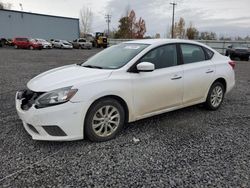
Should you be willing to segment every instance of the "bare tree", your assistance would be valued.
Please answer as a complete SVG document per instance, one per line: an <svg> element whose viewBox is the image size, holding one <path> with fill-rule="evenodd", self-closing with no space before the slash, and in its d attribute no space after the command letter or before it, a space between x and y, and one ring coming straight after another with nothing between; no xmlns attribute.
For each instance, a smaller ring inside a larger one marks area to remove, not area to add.
<svg viewBox="0 0 250 188"><path fill-rule="evenodd" d="M6 3L0 2L0 9L11 9L12 5L11 3Z"/></svg>
<svg viewBox="0 0 250 188"><path fill-rule="evenodd" d="M93 14L90 8L86 7L83 7L80 11L80 28L82 33L87 34L85 33L89 33L91 32L91 28L93 19Z"/></svg>

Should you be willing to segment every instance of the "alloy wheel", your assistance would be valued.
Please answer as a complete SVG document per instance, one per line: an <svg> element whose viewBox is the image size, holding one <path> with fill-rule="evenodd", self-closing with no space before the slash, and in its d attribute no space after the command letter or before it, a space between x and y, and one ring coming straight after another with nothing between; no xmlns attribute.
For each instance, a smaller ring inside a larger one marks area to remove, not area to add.
<svg viewBox="0 0 250 188"><path fill-rule="evenodd" d="M97 110L93 117L92 124L93 132L94 130L95 134L101 137L106 137L111 135L115 132L118 127L119 126L121 117L119 112L117 108L113 106L109 105L106 105Z"/></svg>
<svg viewBox="0 0 250 188"><path fill-rule="evenodd" d="M210 99L211 101L212 106L216 108L217 107L220 105L223 99L223 88L221 86L217 85L212 91Z"/></svg>

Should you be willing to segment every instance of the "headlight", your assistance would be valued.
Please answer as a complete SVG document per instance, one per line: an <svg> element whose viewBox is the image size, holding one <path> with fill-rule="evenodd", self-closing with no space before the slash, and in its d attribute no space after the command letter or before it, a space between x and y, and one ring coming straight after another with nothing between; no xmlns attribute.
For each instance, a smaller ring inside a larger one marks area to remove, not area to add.
<svg viewBox="0 0 250 188"><path fill-rule="evenodd" d="M37 108L42 108L55 105L60 104L67 102L75 95L78 90L76 89L71 89L72 87L73 86L69 87L62 88L48 92L47 92L43 94L39 97L37 98L35 103Z"/></svg>

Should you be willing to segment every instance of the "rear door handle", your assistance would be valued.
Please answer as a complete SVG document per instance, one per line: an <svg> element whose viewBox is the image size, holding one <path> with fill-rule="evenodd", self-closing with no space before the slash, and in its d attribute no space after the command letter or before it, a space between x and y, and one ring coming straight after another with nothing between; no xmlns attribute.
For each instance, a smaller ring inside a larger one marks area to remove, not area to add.
<svg viewBox="0 0 250 188"><path fill-rule="evenodd" d="M207 74L215 72L214 71L209 69L209 70L206 71Z"/></svg>
<svg viewBox="0 0 250 188"><path fill-rule="evenodd" d="M175 76L170 79L172 80L177 80L182 78L182 76Z"/></svg>

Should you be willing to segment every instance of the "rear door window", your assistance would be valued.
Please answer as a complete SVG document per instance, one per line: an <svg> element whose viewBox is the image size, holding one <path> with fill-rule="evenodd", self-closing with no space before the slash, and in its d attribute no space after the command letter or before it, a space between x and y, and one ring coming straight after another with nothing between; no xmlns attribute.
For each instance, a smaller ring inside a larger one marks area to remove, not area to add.
<svg viewBox="0 0 250 188"><path fill-rule="evenodd" d="M194 63L202 61L205 61L206 59L206 57L204 51L201 47L197 45L187 44L180 44L183 57L184 64Z"/></svg>

